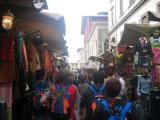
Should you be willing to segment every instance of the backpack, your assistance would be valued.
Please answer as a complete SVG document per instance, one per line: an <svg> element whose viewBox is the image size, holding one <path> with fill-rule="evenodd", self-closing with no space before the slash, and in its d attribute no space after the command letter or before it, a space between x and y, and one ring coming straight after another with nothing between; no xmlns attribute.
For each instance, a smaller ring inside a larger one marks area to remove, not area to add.
<svg viewBox="0 0 160 120"><path fill-rule="evenodd" d="M70 109L69 104L70 96L68 92L67 93L68 86L62 86L58 84L52 86L54 87L50 90L52 102L51 100L51 110L52 114L54 111L54 113L67 114L69 107Z"/></svg>
<svg viewBox="0 0 160 120"><path fill-rule="evenodd" d="M37 84L35 84L34 89L34 96L33 97L34 107L38 109L41 107L48 107L47 104L48 101L47 100L43 103L41 103L41 99L47 90L48 89L46 83L47 82L41 81L41 83Z"/></svg>
<svg viewBox="0 0 160 120"><path fill-rule="evenodd" d="M120 112L118 113L111 113L110 109L109 111L109 106L108 101L102 101L102 105L104 106L105 112L106 110L109 114L110 115L108 119L106 120L125 120L126 116L127 113L130 112L132 103L131 102L127 102L124 107L120 106L115 107L115 109L116 109Z"/></svg>
<svg viewBox="0 0 160 120"><path fill-rule="evenodd" d="M95 88L93 86L89 85L89 88L91 92L92 92L94 96L94 100L92 100L91 105L91 109L93 113L94 111L99 104L101 103L104 98L103 92L105 87L104 88L104 84L99 90L95 90Z"/></svg>

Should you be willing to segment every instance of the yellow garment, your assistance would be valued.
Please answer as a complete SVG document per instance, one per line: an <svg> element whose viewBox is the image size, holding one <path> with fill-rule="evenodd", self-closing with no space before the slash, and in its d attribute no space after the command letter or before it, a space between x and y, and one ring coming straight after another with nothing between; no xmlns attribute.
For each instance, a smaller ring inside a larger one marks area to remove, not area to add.
<svg viewBox="0 0 160 120"><path fill-rule="evenodd" d="M30 54L30 64L29 62L30 66L30 70L34 73L37 71L35 70L41 69L40 60L38 52L36 48L33 44L34 43L30 43L30 48L31 50L29 54Z"/></svg>
<svg viewBox="0 0 160 120"><path fill-rule="evenodd" d="M48 50L46 48L44 51L44 67L47 72L53 72L53 65L52 58L49 54Z"/></svg>

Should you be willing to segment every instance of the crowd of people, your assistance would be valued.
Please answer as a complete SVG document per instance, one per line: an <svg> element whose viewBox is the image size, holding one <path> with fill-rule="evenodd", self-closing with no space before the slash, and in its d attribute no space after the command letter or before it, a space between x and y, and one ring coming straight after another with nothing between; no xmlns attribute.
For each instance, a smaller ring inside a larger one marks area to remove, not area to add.
<svg viewBox="0 0 160 120"><path fill-rule="evenodd" d="M43 70L36 71L37 78L34 87L33 103L34 113L35 120L127 120L138 120L136 111L135 107L133 103L126 99L126 92L127 92L125 79L125 73L118 74L114 74L113 76L105 78L104 72L100 70L95 72L91 75L83 74L79 74L77 77L76 84L74 84L75 78L74 74L68 70L61 70L58 74L54 81L45 81L45 74Z"/></svg>

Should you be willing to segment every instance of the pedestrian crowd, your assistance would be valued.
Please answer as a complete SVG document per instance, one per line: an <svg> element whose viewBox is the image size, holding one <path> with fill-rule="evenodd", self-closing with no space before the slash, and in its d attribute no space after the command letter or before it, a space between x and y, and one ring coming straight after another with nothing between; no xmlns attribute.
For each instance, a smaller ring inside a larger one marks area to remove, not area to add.
<svg viewBox="0 0 160 120"><path fill-rule="evenodd" d="M34 116L35 120L137 120L136 115L137 117L137 113L135 107L133 103L126 99L126 94L127 90L126 85L126 77L125 73L121 73L115 74L113 76L106 78L104 72L100 70L93 73L89 75L85 74L80 74L76 76L68 70L61 70L58 74L54 81L45 81L45 74L43 70L36 71L36 82L34 86L33 96L33 100Z"/></svg>

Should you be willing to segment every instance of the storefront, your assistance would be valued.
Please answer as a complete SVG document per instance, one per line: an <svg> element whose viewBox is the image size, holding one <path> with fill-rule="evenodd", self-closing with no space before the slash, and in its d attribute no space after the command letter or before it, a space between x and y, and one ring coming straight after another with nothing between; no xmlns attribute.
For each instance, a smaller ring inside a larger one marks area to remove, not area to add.
<svg viewBox="0 0 160 120"><path fill-rule="evenodd" d="M4 1L0 1L0 16L12 15L11 16L13 20L13 27L9 30L9 23L3 23L0 27L0 119L9 120L32 120L32 111L31 100L33 85L35 81L35 72L40 69L45 70L47 80L53 80L57 73L57 69L56 64L54 53L58 53L58 56L63 56L66 49L65 43L66 43L63 37L65 33L65 24L63 16L58 15L51 12L47 10L47 6L45 2L41 7L42 11L40 8L35 8L34 4L27 0L22 1L16 0L8 3ZM2 17L1 21L5 22L4 17ZM35 7L40 7L39 5ZM6 29L3 28L6 27Z"/></svg>
<svg viewBox="0 0 160 120"><path fill-rule="evenodd" d="M122 36L121 40L118 46L118 49L122 48L125 50L120 50L117 54L117 58L119 58L117 61L117 68L118 70L126 72L124 66L129 63L125 61L129 58L130 63L130 67L127 68L130 68L126 71L131 71L132 74L127 73L129 86L128 92L129 92L128 96L130 99L135 101L138 100L136 96L140 96L140 105L141 107L140 112L140 116L142 120L144 119L145 120L146 116L149 118L154 119L159 119L159 111L157 111L158 107L160 103L159 99L160 93L159 87L160 79L160 60L160 49L159 45L160 37L160 24L156 24L152 25L148 24L126 24L124 28L124 32ZM148 86L144 91L144 84ZM126 57L126 52L130 54L127 54L131 57ZM142 80L147 80L145 81ZM148 83L145 82L147 81Z"/></svg>

